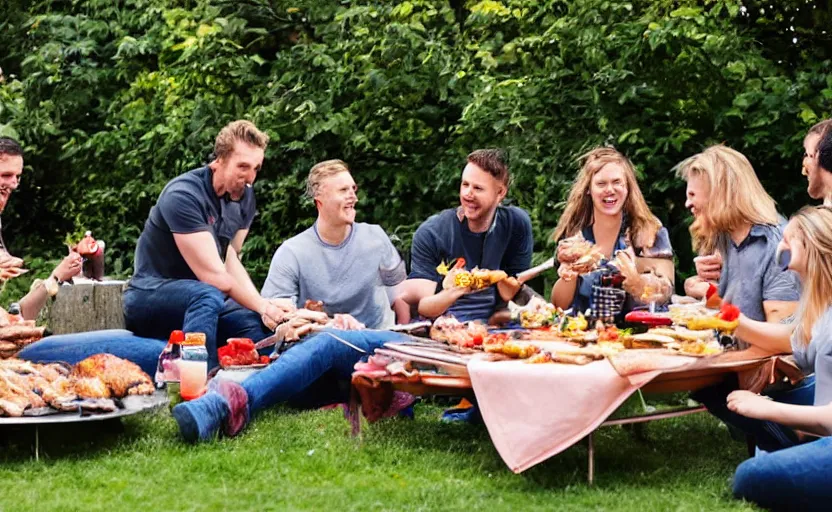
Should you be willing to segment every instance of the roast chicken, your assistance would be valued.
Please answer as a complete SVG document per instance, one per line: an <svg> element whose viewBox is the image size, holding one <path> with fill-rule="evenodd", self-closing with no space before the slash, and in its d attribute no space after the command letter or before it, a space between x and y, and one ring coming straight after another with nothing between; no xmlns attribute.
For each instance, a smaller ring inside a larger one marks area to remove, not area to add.
<svg viewBox="0 0 832 512"><path fill-rule="evenodd" d="M104 412L117 410L117 404L111 399L134 395L152 394L155 389L151 380L136 364L108 354L97 354L82 361L73 367L61 363L45 364L35 364L17 359L0 360L0 415L11 416L22 416L26 410L48 407L62 411L92 410Z"/></svg>

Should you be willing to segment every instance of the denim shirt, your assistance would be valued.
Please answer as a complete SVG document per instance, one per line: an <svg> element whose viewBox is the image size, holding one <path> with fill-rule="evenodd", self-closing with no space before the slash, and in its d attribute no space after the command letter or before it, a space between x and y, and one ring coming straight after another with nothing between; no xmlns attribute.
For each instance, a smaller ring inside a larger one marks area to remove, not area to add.
<svg viewBox="0 0 832 512"><path fill-rule="evenodd" d="M578 277L578 283L571 307L574 314L583 313L591 307L592 290L594 286L601 286L601 276L611 270L609 262L604 262L598 270ZM672 259L673 253L667 229L662 226L657 232L653 246L649 248L633 248L637 257L644 257L668 259ZM613 255L620 250L625 250L630 246L627 238L626 227L622 222L622 227L613 249ZM582 230L582 235L584 239L592 243L596 242L591 224ZM636 301L628 294L622 312L622 316L636 307Z"/></svg>
<svg viewBox="0 0 832 512"><path fill-rule="evenodd" d="M738 306L743 314L754 320L766 321L763 301L798 301L801 289L799 279L793 271L783 270L776 264L776 249L782 237L783 225L753 225L747 237L738 245L725 233L718 242L718 247L723 257L723 265L718 288L721 297Z"/></svg>

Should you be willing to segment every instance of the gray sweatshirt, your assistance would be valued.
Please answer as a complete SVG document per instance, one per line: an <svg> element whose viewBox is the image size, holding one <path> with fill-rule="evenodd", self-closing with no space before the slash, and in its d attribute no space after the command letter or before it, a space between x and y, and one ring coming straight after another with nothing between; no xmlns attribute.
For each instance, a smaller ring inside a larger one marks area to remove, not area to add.
<svg viewBox="0 0 832 512"><path fill-rule="evenodd" d="M261 295L267 298L291 298L299 308L308 300L322 301L328 314L343 313L350 314L369 328L384 328L393 325L394 319L386 287L393 286L403 281L406 277L404 262L382 228L375 224L354 223L347 239L337 246L327 244L319 236L315 225L286 241L275 252Z"/></svg>

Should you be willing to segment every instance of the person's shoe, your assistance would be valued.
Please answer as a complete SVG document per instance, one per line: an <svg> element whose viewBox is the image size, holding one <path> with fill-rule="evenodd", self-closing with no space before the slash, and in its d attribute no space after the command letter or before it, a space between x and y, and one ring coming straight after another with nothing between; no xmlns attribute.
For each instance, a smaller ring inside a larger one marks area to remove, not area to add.
<svg viewBox="0 0 832 512"><path fill-rule="evenodd" d="M209 392L197 399L179 404L173 408L172 414L178 425L180 433L185 441L192 443L211 440L215 437L223 422L229 413L229 404L219 393Z"/></svg>
<svg viewBox="0 0 832 512"><path fill-rule="evenodd" d="M178 424L181 435L188 442L194 443L213 439L221 428L224 435L231 437L235 436L244 428L248 421L248 405L247 394L241 385L231 381L212 379L209 383L208 390L205 395L195 400L179 404L172 409L172 414Z"/></svg>
<svg viewBox="0 0 832 512"><path fill-rule="evenodd" d="M233 437L243 430L248 422L249 418L248 398L245 389L238 383L228 380L215 380L211 381L208 386L209 392L214 392L220 395L225 401L228 408L228 413L222 422L222 428L223 434L229 437Z"/></svg>

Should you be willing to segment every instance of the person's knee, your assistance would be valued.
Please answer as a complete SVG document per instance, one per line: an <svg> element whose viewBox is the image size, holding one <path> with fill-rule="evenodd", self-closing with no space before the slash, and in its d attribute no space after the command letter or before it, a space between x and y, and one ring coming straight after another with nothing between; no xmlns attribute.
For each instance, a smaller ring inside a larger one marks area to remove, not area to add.
<svg viewBox="0 0 832 512"><path fill-rule="evenodd" d="M736 498L751 501L758 501L756 490L761 483L764 477L761 467L761 458L752 458L745 461L739 465L735 473L733 481L733 493Z"/></svg>
<svg viewBox="0 0 832 512"><path fill-rule="evenodd" d="M191 305L192 307L196 306L208 308L217 311L218 316L225 306L225 296L220 290L213 286L205 284L205 285L198 288L194 293L191 299Z"/></svg>

